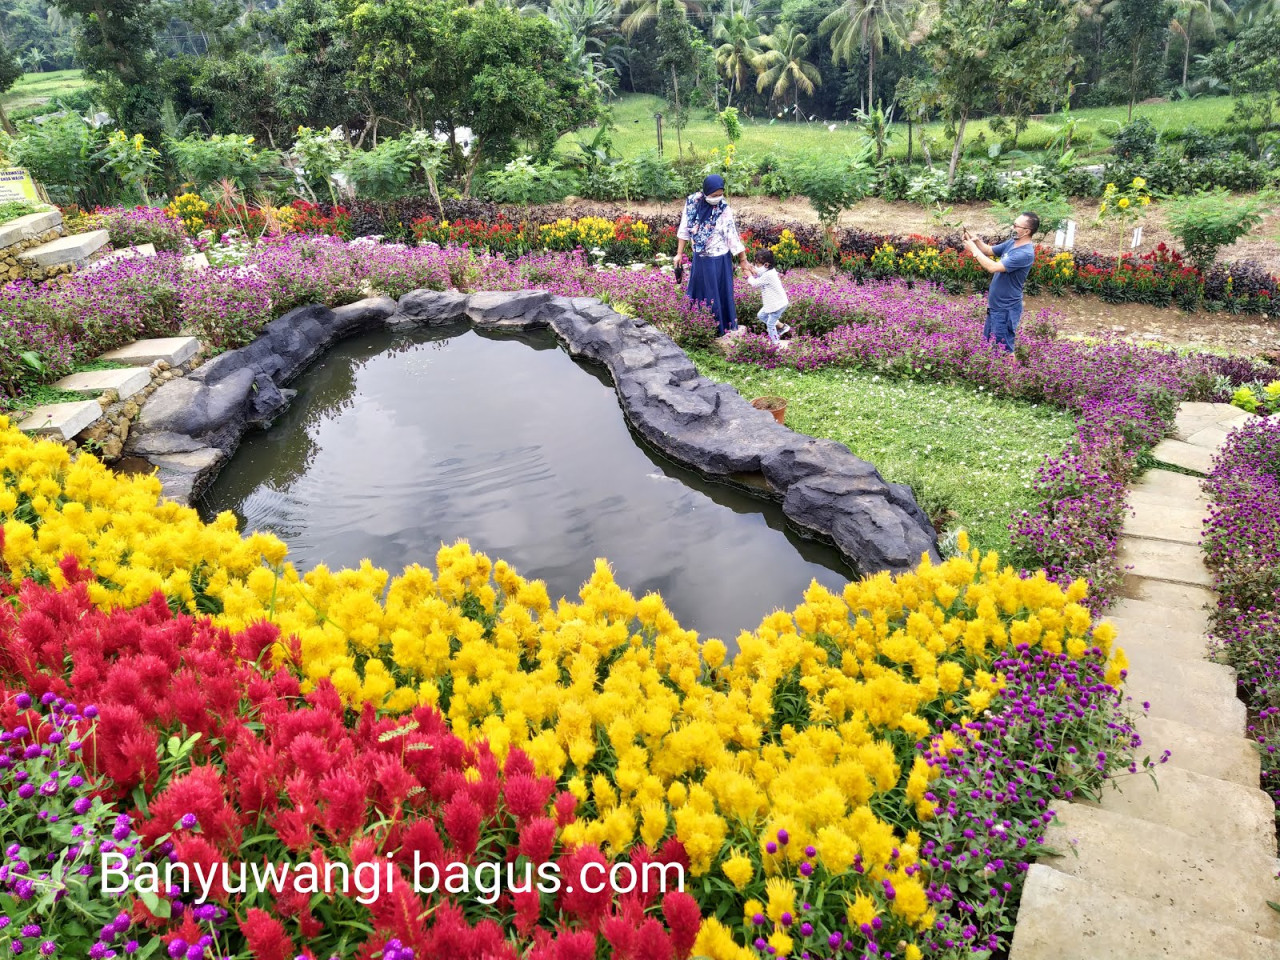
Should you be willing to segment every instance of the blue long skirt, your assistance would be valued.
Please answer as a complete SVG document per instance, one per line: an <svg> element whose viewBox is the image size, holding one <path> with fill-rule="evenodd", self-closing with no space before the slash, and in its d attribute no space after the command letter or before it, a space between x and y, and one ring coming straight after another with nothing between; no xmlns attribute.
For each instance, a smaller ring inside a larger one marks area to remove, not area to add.
<svg viewBox="0 0 1280 960"><path fill-rule="evenodd" d="M730 253L717 256L692 256L687 294L690 299L707 303L715 315L719 336L737 328L736 312L733 289L733 259Z"/></svg>

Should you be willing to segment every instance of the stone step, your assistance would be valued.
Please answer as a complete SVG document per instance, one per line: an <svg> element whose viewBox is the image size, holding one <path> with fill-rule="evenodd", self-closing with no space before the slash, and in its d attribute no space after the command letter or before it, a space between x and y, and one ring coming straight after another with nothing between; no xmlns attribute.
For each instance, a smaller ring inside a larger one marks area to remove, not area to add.
<svg viewBox="0 0 1280 960"><path fill-rule="evenodd" d="M1107 617L1117 628L1117 643L1127 651L1132 651L1135 647L1142 646L1168 655L1186 660L1204 659L1207 652L1207 641L1202 633L1192 628L1184 628L1174 625L1153 624L1144 620L1133 620L1112 615Z"/></svg>
<svg viewBox="0 0 1280 960"><path fill-rule="evenodd" d="M1129 502L1134 512L1123 520L1123 533L1130 536L1184 543L1199 546L1204 518L1207 514L1207 504L1188 501L1182 505L1146 499L1142 496L1130 494Z"/></svg>
<svg viewBox="0 0 1280 960"><path fill-rule="evenodd" d="M1246 728L1247 714L1246 706L1235 694L1234 690L1225 693L1220 689L1208 689L1186 685L1183 681L1158 679L1139 672L1128 676L1125 685L1125 693L1132 698L1135 705L1147 703L1151 715L1175 720L1226 736L1243 737Z"/></svg>
<svg viewBox="0 0 1280 960"><path fill-rule="evenodd" d="M1280 900L1280 883L1275 878L1276 860L1253 848L1227 846L1127 816L1077 804L1065 804L1047 830L1043 843L1063 855L1043 857L1040 862L1062 873L1157 904L1180 910L1188 922L1223 923L1243 932L1270 939L1280 939L1280 913L1267 906L1267 900Z"/></svg>
<svg viewBox="0 0 1280 960"><path fill-rule="evenodd" d="M1219 424L1204 427L1185 437L1185 442L1194 446L1200 446L1206 448L1212 453L1216 453L1218 448L1226 441L1229 431Z"/></svg>
<svg viewBox="0 0 1280 960"><path fill-rule="evenodd" d="M105 353L98 359L133 366L149 366L160 361L166 361L171 366L178 366L194 356L199 348L199 342L195 337L185 336L145 339Z"/></svg>
<svg viewBox="0 0 1280 960"><path fill-rule="evenodd" d="M208 269L210 265L206 255L200 251L196 253L184 256L182 262L185 269L198 270Z"/></svg>
<svg viewBox="0 0 1280 960"><path fill-rule="evenodd" d="M80 265L87 263L90 256L110 242L107 230L96 230L83 233L59 238L26 250L20 255L20 259L42 268L49 268L67 264Z"/></svg>
<svg viewBox="0 0 1280 960"><path fill-rule="evenodd" d="M1119 566L1134 576L1208 588L1212 586L1212 578L1202 559L1202 553L1197 546L1175 542L1121 535L1117 560Z"/></svg>
<svg viewBox="0 0 1280 960"><path fill-rule="evenodd" d="M1016 927L1009 955L1010 960L1212 960L1275 960L1280 954L1280 942L1250 934L1220 923L1189 922L1180 909L1126 894L1060 872L1042 864L1032 864L1026 876Z"/></svg>
<svg viewBox="0 0 1280 960"><path fill-rule="evenodd" d="M60 210L38 212L21 217L0 226L0 249L28 241L60 226L63 220Z"/></svg>
<svg viewBox="0 0 1280 960"><path fill-rule="evenodd" d="M1260 774L1260 753L1256 742L1240 737L1217 734L1187 723L1161 717L1139 717L1135 726L1143 742L1139 754L1155 760L1166 750L1170 751L1169 765L1206 776L1250 786L1258 785Z"/></svg>
<svg viewBox="0 0 1280 960"><path fill-rule="evenodd" d="M1191 501L1204 499L1200 479L1171 471L1159 469L1152 469L1145 472L1129 489L1129 494L1143 497L1149 499L1178 504L1185 504Z"/></svg>
<svg viewBox="0 0 1280 960"><path fill-rule="evenodd" d="M125 260L152 257L156 256L156 250L153 244L145 243L112 251L89 264L87 270L96 271L109 264Z"/></svg>
<svg viewBox="0 0 1280 960"><path fill-rule="evenodd" d="M1231 419L1222 422L1220 426L1229 431L1234 430L1255 420L1258 416L1244 411L1239 411L1238 415Z"/></svg>
<svg viewBox="0 0 1280 960"><path fill-rule="evenodd" d="M103 410L97 400L85 400L36 406L29 411L16 423L22 431L35 434L53 436L63 440L70 439L95 422L102 416Z"/></svg>
<svg viewBox="0 0 1280 960"><path fill-rule="evenodd" d="M1126 612L1121 612L1122 607L1127 608L1130 601L1143 601L1143 611L1152 622L1195 623L1202 633L1207 622L1208 613L1217 607L1217 597L1213 590L1199 585L1174 583L1127 575L1123 587L1122 598L1112 609L1122 616L1131 616Z"/></svg>
<svg viewBox="0 0 1280 960"><path fill-rule="evenodd" d="M1248 846L1274 859L1276 849L1275 806L1271 798L1255 785L1249 786L1208 777L1164 764L1155 771L1155 781L1146 773L1130 774L1115 782L1121 790L1105 784L1100 805L1102 809L1158 824L1192 835L1234 846Z"/></svg>
<svg viewBox="0 0 1280 960"><path fill-rule="evenodd" d="M1141 682L1159 682L1173 686L1182 685L1188 690L1228 699L1237 697L1236 671L1231 667L1201 658L1188 658L1171 653L1158 636L1154 638L1133 636L1128 642L1122 639L1118 641L1129 660L1129 679Z"/></svg>
<svg viewBox="0 0 1280 960"><path fill-rule="evenodd" d="M1240 413L1240 409L1228 403L1184 401L1180 403L1176 416L1176 420L1187 419L1210 419L1216 421L1228 420Z"/></svg>
<svg viewBox="0 0 1280 960"><path fill-rule="evenodd" d="M1155 446L1150 454L1158 461L1198 472L1206 475L1210 468L1211 452L1203 447L1174 439L1166 439Z"/></svg>
<svg viewBox="0 0 1280 960"><path fill-rule="evenodd" d="M54 383L54 387L61 390L97 396L108 390L115 390L121 400L127 399L149 386L151 379L150 371L146 368L130 367L119 369L88 371L69 375Z"/></svg>

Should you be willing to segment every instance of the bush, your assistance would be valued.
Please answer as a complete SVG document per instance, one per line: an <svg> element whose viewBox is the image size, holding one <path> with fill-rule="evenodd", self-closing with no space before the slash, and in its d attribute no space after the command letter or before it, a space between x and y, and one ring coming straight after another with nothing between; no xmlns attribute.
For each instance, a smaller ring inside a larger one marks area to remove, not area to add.
<svg viewBox="0 0 1280 960"><path fill-rule="evenodd" d="M512 160L501 169L490 172L486 179L486 197L496 202L527 206L531 204L558 202L571 193L575 187L574 175L561 169L554 163L534 164L530 156L525 155Z"/></svg>
<svg viewBox="0 0 1280 960"><path fill-rule="evenodd" d="M1115 154L1123 160L1147 160L1152 158L1158 149L1159 133L1147 117L1140 117L1120 129L1111 142Z"/></svg>
<svg viewBox="0 0 1280 960"><path fill-rule="evenodd" d="M278 151L257 149L254 136L231 134L206 137L193 135L181 140L168 139L169 152L181 175L199 189L205 189L226 181L236 184L242 189L254 189L282 176Z"/></svg>
<svg viewBox="0 0 1280 960"><path fill-rule="evenodd" d="M1227 190L1218 188L1214 190L1203 190L1191 197L1176 199L1166 204L1165 214L1170 230L1182 243L1185 250L1197 267L1205 271L1215 263L1218 250L1233 243L1247 234L1260 223L1272 207L1272 198L1265 196L1233 199Z"/></svg>

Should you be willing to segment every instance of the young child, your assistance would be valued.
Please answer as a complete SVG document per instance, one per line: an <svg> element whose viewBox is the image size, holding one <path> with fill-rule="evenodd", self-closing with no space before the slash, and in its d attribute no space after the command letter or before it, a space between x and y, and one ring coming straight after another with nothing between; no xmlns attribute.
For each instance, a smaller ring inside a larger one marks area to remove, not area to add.
<svg viewBox="0 0 1280 960"><path fill-rule="evenodd" d="M777 322L789 304L789 300L775 267L775 259L773 253L766 248L762 248L753 256L756 263L755 275L747 278L751 286L760 288L763 304L758 316L765 324L769 338L774 343L780 343L780 337L790 332L790 326Z"/></svg>

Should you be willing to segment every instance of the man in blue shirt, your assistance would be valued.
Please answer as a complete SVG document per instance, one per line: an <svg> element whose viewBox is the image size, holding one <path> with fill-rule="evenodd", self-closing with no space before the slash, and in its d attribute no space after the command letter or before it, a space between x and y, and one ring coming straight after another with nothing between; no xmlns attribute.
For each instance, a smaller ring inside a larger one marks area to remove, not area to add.
<svg viewBox="0 0 1280 960"><path fill-rule="evenodd" d="M992 246L964 231L964 246L992 276L988 297L988 311L983 333L984 338L996 341L1009 352L1013 353L1017 328L1023 311L1023 286L1035 259L1035 247L1032 239L1041 224L1038 215L1031 212L1024 212L1015 220L1013 236L1008 240Z"/></svg>

